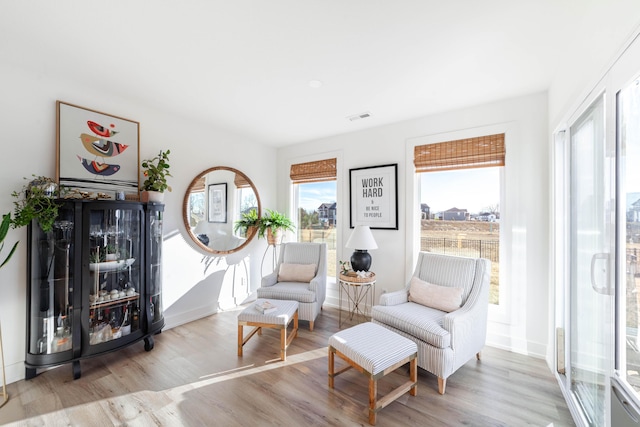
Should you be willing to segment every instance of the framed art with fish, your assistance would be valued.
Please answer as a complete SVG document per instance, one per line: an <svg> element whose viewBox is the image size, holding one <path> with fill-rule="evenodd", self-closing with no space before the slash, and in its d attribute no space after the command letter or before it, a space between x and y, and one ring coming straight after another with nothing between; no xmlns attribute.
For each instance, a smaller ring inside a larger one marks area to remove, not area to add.
<svg viewBox="0 0 640 427"><path fill-rule="evenodd" d="M57 127L57 146L56 177L59 185L89 198L99 198L114 199L116 193L134 194L136 200L139 187L139 123L134 121L66 103L57 100L56 105Z"/></svg>

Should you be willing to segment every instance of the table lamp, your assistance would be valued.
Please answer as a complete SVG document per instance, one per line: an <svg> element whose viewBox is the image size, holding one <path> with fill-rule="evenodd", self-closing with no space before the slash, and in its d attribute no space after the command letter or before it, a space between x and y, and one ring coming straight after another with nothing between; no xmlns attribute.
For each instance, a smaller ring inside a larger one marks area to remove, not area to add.
<svg viewBox="0 0 640 427"><path fill-rule="evenodd" d="M369 226L357 225L347 242L346 247L355 250L350 259L351 266L354 271L368 271L371 265L371 256L367 250L372 249L377 249L377 245L370 230Z"/></svg>

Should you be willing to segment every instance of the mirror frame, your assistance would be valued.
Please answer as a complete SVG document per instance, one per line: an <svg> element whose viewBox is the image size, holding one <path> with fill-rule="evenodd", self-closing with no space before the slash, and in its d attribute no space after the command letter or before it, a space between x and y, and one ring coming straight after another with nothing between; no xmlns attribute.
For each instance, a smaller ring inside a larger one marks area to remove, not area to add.
<svg viewBox="0 0 640 427"><path fill-rule="evenodd" d="M187 211L189 204L189 197L194 187L198 180L212 172L219 170L228 171L241 175L247 181L254 192L257 200L258 210L258 217L261 217L261 201L255 184L242 172L234 168L225 166L215 166L200 173L193 179L187 188L184 198L182 211L183 215L183 222L187 233L193 242L201 249L211 254L218 255L223 255L235 253L243 249L256 237L257 233L253 233L245 242L232 250L224 251L215 250L203 244L192 231L189 222L189 216ZM227 215L231 218L233 215Z"/></svg>

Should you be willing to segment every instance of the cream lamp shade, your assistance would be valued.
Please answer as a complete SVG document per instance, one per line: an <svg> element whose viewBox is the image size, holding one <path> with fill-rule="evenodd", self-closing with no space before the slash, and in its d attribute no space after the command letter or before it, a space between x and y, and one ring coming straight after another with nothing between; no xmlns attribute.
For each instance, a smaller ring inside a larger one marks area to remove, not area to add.
<svg viewBox="0 0 640 427"><path fill-rule="evenodd" d="M378 248L369 226L360 225L356 226L346 244L346 247L355 250L350 259L351 266L354 271L368 271L371 265L371 256L368 252L368 250Z"/></svg>

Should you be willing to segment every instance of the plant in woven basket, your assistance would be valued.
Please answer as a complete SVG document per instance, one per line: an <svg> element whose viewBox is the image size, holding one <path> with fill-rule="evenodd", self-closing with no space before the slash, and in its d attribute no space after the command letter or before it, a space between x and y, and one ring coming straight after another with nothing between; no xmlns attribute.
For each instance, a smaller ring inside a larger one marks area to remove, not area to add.
<svg viewBox="0 0 640 427"><path fill-rule="evenodd" d="M274 242L277 238L277 235L279 230L288 231L294 231L295 227L291 219L289 219L286 215L270 209L266 209L266 214L260 218L258 233L260 238L267 238L268 234L272 234Z"/></svg>
<svg viewBox="0 0 640 427"><path fill-rule="evenodd" d="M253 208L246 212L241 213L241 219L236 221L234 225L234 231L237 232L240 230L244 231L246 236L249 237L251 233L251 227L254 227L256 229L259 227L260 219L258 215L257 209Z"/></svg>

